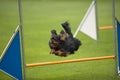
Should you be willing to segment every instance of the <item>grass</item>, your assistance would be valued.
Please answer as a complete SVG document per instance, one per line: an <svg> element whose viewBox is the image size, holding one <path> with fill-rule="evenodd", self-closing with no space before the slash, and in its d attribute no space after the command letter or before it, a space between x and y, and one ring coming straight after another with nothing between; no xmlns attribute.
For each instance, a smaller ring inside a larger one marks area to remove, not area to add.
<svg viewBox="0 0 120 80"><path fill-rule="evenodd" d="M90 57L103 56L110 55L114 55L113 31L114 30L109 30L99 31L99 40L95 41L89 38L85 35L81 33L77 34L77 38L81 40L83 44L79 50L73 55L66 57L60 57L53 55L49 54L50 50L48 44L48 43L50 36L50 30L52 29L56 29L59 33L62 28L60 24L65 21L68 20L70 23L73 34L74 33L80 23L90 4L92 0L22 0L23 14L24 35L25 49L25 55L26 63L33 63L51 61L74 59ZM115 75L115 64L114 60L110 59L112 60L106 60L89 62L79 63L74 63L55 65L46 66L42 67L38 67L26 68L26 79L29 80L81 80L116 80L120 79ZM0 0L0 44L0 54L1 54L12 34L14 30L19 23L18 11L17 2L16 0ZM99 27L112 25L112 15L111 2L108 0L98 0L98 21L99 21L98 25ZM116 2L116 15L120 20L120 16L119 5L120 1L119 0L115 0ZM0 79L3 80L12 80L10 77L5 74L1 72L0 73Z"/></svg>

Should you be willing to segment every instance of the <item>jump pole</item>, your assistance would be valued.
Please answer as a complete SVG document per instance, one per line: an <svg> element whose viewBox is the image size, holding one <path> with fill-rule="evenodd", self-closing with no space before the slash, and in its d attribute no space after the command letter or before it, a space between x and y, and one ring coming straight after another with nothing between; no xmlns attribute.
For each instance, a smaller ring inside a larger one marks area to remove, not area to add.
<svg viewBox="0 0 120 80"><path fill-rule="evenodd" d="M24 48L24 41L23 28L23 24L22 11L22 5L21 0L18 0L18 4L19 16L19 23L20 29L20 33L21 39L20 37L21 41L21 50L22 62L23 66L22 64L23 71L22 69L23 76L23 80L27 79L26 78L26 73L25 75L26 71L25 68L26 68L25 64L26 66L25 59L24 51L25 53Z"/></svg>
<svg viewBox="0 0 120 80"><path fill-rule="evenodd" d="M105 27L100 27L99 30L104 30L113 29L113 26L103 26Z"/></svg>
<svg viewBox="0 0 120 80"><path fill-rule="evenodd" d="M114 56L101 56L103 57L99 57L85 58L79 59L65 60L60 61L48 62L44 62L38 63L26 64L26 67L30 67L41 66L51 65L58 64L70 63L77 62L81 62L92 61L99 60L110 59L114 59L116 57Z"/></svg>

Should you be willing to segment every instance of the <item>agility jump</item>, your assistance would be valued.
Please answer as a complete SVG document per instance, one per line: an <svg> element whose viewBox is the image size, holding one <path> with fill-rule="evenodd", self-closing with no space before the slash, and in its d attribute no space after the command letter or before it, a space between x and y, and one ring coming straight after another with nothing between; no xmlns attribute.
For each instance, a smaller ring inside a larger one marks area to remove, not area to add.
<svg viewBox="0 0 120 80"><path fill-rule="evenodd" d="M96 57L88 58L76 59L68 60L58 61L50 62L46 62L36 63L26 64L26 67L30 67L41 66L51 65L58 64L70 63L77 62L82 62L91 61L100 60L111 59L115 59L115 56L103 56L101 57ZM107 26L103 27L100 27L99 30L108 30L114 28L111 26Z"/></svg>
<svg viewBox="0 0 120 80"><path fill-rule="evenodd" d="M36 63L26 64L26 67L31 67L40 66L44 66L58 64L70 63L77 62L82 62L91 61L100 60L111 59L115 59L115 56L103 56L101 57L96 57L88 58L76 59L68 60L58 61L50 62L46 62ZM99 30L108 30L114 28L111 26L107 26L103 27L100 27Z"/></svg>

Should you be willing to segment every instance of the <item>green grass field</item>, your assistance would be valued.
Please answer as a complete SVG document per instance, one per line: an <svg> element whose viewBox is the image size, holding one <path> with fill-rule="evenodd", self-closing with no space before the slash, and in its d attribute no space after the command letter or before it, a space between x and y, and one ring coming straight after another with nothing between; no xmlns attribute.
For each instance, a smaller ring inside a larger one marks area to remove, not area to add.
<svg viewBox="0 0 120 80"><path fill-rule="evenodd" d="M94 57L114 55L114 43L113 30L107 30L99 31L99 40L95 41L91 39L85 35L81 33L78 33L77 38L81 40L83 45L80 48L74 55L71 55L67 57L60 57L53 55L49 54L50 50L48 44L48 43L50 36L50 32L52 29L56 29L58 33L59 33L62 28L60 24L66 21L69 21L73 33L74 33L81 21L88 8L91 3L92 0L22 0L23 19L24 33L25 58L26 64L31 63L54 61L73 59L78 59L83 58ZM107 60L95 61L89 62L71 63L65 64L53 65L38 67L32 67L26 68L26 80L120 80L116 75L115 68L115 60L111 59ZM17 0L0 0L0 54L1 54L14 31L19 22L18 5ZM112 11L111 0L97 0L98 20L98 27L105 26L111 26L112 24ZM115 5L116 11L115 13L117 18L120 20L120 9L119 11L120 4L120 0L115 0L116 6ZM12 78L1 72L0 73L0 80L13 80Z"/></svg>

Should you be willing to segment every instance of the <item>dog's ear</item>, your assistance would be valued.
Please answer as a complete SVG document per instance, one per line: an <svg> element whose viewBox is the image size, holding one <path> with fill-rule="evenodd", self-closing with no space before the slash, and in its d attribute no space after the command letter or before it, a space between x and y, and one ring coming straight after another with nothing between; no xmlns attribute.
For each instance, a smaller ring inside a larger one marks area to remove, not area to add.
<svg viewBox="0 0 120 80"><path fill-rule="evenodd" d="M51 30L51 34L57 35L57 34L56 30L52 29L54 30Z"/></svg>

